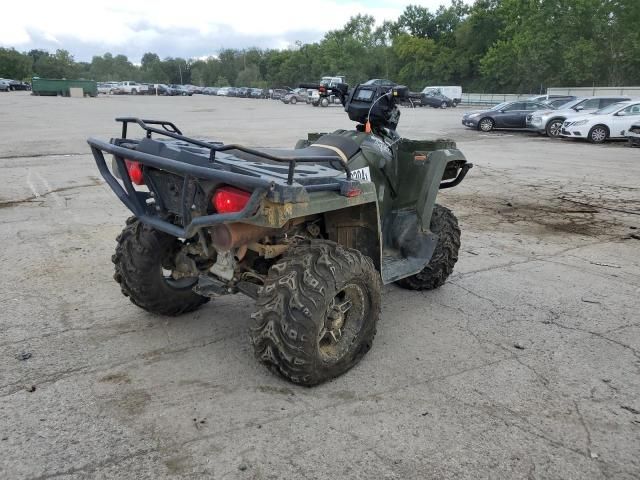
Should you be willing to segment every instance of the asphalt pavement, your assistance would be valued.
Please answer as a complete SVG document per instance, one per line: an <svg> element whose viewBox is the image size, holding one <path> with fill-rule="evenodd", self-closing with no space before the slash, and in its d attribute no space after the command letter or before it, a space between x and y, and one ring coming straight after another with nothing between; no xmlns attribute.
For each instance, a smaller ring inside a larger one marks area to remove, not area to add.
<svg viewBox="0 0 640 480"><path fill-rule="evenodd" d="M258 146L291 147L308 132L325 132L353 126L341 108L285 105L278 101L205 97L146 97L102 96L92 99L34 97L25 92L0 93L0 259L4 274L0 289L0 479L152 479L177 478L252 479L640 479L640 151L619 143L598 146L576 141L554 141L533 133L506 131L484 134L464 128L460 122L463 109L402 109L399 133L415 139L452 138L475 165L461 186L442 192L440 201L454 210L462 227L461 255L451 279L437 291L413 292L389 285L384 288L382 313L373 347L359 365L338 379L314 388L300 388L272 375L254 359L246 331L254 302L239 295L216 299L194 313L175 318L156 317L137 308L121 295L110 260L117 236L129 214L100 177L85 141L89 135L107 139L120 133L113 117L127 115L171 120L191 136Z"/></svg>

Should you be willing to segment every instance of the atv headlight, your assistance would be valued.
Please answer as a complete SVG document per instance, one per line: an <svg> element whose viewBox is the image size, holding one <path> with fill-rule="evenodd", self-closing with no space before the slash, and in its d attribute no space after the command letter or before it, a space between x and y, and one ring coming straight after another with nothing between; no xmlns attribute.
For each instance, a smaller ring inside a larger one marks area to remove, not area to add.
<svg viewBox="0 0 640 480"><path fill-rule="evenodd" d="M588 123L588 120L581 120L573 123L572 126L577 127L575 126L580 126L584 125Z"/></svg>

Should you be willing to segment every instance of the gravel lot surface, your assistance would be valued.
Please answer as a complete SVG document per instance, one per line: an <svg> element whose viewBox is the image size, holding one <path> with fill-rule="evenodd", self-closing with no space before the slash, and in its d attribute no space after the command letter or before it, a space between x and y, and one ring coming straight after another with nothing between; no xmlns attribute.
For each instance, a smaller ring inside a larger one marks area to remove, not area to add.
<svg viewBox="0 0 640 480"><path fill-rule="evenodd" d="M273 376L254 360L246 333L253 302L239 295L212 301L197 312L177 318L156 317L138 309L119 293L110 260L116 237L129 213L100 178L85 141L88 136L109 138L119 133L114 116L131 115L172 120L188 135L253 145L291 147L309 131L329 131L353 126L340 107L321 108L270 101L208 97L103 97L88 99L34 97L18 92L0 95L0 257L5 273L0 289L0 479L210 478L241 479L638 479L640 473L640 151L619 143L597 146L581 142L555 141L525 132L478 133L459 124L463 109L404 109L399 132L410 138L451 137L476 166L461 185L443 193L440 200L458 214L463 232L461 257L449 282L437 291L418 293L385 286L382 315L373 349L356 368L334 381L312 389L299 388Z"/></svg>

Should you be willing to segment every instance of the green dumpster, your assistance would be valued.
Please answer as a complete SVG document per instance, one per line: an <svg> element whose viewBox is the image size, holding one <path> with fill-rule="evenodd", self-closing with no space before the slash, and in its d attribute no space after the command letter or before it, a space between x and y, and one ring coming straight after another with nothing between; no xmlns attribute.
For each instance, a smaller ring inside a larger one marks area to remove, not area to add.
<svg viewBox="0 0 640 480"><path fill-rule="evenodd" d="M97 82L90 80L58 79L49 79L36 77L32 77L32 95L57 96L69 96L70 94L69 89L73 87L82 88L85 96L96 97L97 95Z"/></svg>

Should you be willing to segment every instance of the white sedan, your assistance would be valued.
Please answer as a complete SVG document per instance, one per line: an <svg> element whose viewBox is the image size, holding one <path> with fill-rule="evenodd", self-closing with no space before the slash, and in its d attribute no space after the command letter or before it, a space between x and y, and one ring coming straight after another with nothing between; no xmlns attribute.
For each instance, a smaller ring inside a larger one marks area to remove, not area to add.
<svg viewBox="0 0 640 480"><path fill-rule="evenodd" d="M608 139L621 139L625 138L626 131L631 127L631 125L640 121L640 100L632 100L613 104L589 114L572 116L563 123L560 136L572 138L585 138L593 143L601 143Z"/></svg>

